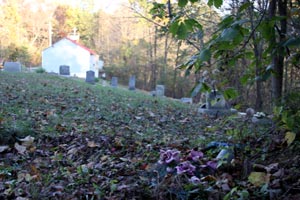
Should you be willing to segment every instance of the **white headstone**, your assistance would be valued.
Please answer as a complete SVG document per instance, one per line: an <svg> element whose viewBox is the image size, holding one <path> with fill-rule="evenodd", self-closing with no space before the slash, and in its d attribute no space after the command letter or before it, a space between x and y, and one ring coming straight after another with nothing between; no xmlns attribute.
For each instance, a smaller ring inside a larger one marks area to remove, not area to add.
<svg viewBox="0 0 300 200"><path fill-rule="evenodd" d="M157 85L156 88L156 96L164 96L165 92L165 86L163 85Z"/></svg>

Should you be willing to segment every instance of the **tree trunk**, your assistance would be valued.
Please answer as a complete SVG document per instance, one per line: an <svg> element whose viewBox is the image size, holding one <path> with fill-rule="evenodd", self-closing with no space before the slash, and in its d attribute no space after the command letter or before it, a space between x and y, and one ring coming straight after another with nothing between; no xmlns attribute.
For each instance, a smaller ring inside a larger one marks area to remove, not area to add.
<svg viewBox="0 0 300 200"><path fill-rule="evenodd" d="M161 78L162 84L166 84L166 80L167 76L166 72L167 68L168 60L168 40L169 38L167 33L165 36L164 51L164 62L162 68Z"/></svg>
<svg viewBox="0 0 300 200"><path fill-rule="evenodd" d="M283 84L284 64L284 48L280 47L278 47L277 51L273 54L272 59L272 63L274 74L273 72L272 79L272 98L274 103L277 104L281 103L282 93ZM281 16L287 16L287 0L272 0L270 1L269 10L269 17L270 19L276 15L276 11L277 4L278 2L278 8L280 17ZM279 42L281 42L285 40L287 29L287 20L283 18L280 22L280 26L279 33ZM276 36L275 33L270 41L271 45L275 44L279 44L276 41Z"/></svg>
<svg viewBox="0 0 300 200"><path fill-rule="evenodd" d="M173 98L175 98L177 93L177 77L178 75L177 70L175 67L173 77L173 82L172 87L173 85ZM175 66L177 66L179 63L179 52L180 50L181 42L178 42L176 53Z"/></svg>
<svg viewBox="0 0 300 200"><path fill-rule="evenodd" d="M155 25L154 39L152 48L150 50L151 73L151 81L150 79L151 85L151 89L155 89L157 82L157 65L156 61L157 51L157 28Z"/></svg>
<svg viewBox="0 0 300 200"><path fill-rule="evenodd" d="M256 41L256 34L255 32L252 36L252 38L254 46L255 63L255 73L257 77L261 75L261 64L260 64L262 61L262 53L261 44L257 42ZM262 82L260 79L256 79L256 96L255 109L257 110L261 110L262 108L263 103L262 96ZM253 16L254 6L251 6L249 9L250 18L251 24L251 30L254 31L254 21Z"/></svg>

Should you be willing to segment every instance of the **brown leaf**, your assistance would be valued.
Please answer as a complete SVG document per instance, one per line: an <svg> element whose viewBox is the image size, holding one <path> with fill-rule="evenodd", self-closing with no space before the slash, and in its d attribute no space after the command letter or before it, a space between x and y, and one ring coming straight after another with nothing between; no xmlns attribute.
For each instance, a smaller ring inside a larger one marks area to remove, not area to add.
<svg viewBox="0 0 300 200"><path fill-rule="evenodd" d="M227 183L225 183L221 185L222 190L226 192L229 192L231 189Z"/></svg>
<svg viewBox="0 0 300 200"><path fill-rule="evenodd" d="M266 173L262 172L251 172L251 173L248 178L249 182L253 184L253 185L258 187L264 184L269 183L270 179L270 175Z"/></svg>
<svg viewBox="0 0 300 200"><path fill-rule="evenodd" d="M284 169L282 168L283 169L279 169L278 171L271 175L274 177L280 178L284 176Z"/></svg>
<svg viewBox="0 0 300 200"><path fill-rule="evenodd" d="M286 132L285 136L285 140L287 143L289 147L291 143L295 140L296 136L296 134L292 132Z"/></svg>
<svg viewBox="0 0 300 200"><path fill-rule="evenodd" d="M9 149L9 146L5 145L6 146L0 146L0 153L4 152L5 150Z"/></svg>
<svg viewBox="0 0 300 200"><path fill-rule="evenodd" d="M215 176L209 175L207 176L206 176L202 178L201 177L201 181L208 181L209 182L218 180L214 177Z"/></svg>
<svg viewBox="0 0 300 200"><path fill-rule="evenodd" d="M88 141L88 145L87 143L88 147L93 148L98 147L100 146L93 141Z"/></svg>
<svg viewBox="0 0 300 200"><path fill-rule="evenodd" d="M15 143L14 148L19 152L17 153L24 154L25 154L26 150L26 146L19 145L18 143Z"/></svg>
<svg viewBox="0 0 300 200"><path fill-rule="evenodd" d="M18 197L14 200L30 200L28 198L22 197Z"/></svg>
<svg viewBox="0 0 300 200"><path fill-rule="evenodd" d="M22 142L22 146L28 147L32 146L35 138L30 136L28 136L22 139L20 139L18 140Z"/></svg>

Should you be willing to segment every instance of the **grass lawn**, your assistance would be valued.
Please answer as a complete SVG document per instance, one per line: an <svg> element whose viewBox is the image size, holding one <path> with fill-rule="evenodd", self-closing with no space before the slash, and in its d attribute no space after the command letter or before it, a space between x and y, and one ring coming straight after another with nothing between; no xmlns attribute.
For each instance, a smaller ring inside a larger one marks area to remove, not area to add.
<svg viewBox="0 0 300 200"><path fill-rule="evenodd" d="M294 197L299 191L299 158L293 154L299 150L299 142L295 142L287 148L280 134L275 135L274 127L256 125L246 120L233 117L218 119L210 119L197 114L197 105L187 105L173 99L153 97L144 92L139 91L133 92L123 88L104 87L100 84L90 85L80 79L33 73L21 73L13 74L0 72L0 199L15 199L19 198L30 199L219 199L249 198L253 199L273 197ZM228 163L226 157L220 160L215 160L222 148L232 153L235 158ZM292 155L286 164L283 155Z"/></svg>

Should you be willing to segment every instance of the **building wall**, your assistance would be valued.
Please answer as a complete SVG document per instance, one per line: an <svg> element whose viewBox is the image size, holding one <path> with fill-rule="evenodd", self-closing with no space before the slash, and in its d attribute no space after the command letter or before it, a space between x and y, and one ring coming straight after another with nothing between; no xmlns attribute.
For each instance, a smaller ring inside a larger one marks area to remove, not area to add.
<svg viewBox="0 0 300 200"><path fill-rule="evenodd" d="M86 71L90 70L90 58L91 60L90 52L77 45L66 39L61 40L50 47L46 49L42 52L42 67L48 72L52 72L59 73L59 66L63 65L67 65L70 66L70 75L73 76L75 75L79 77L85 77L86 75Z"/></svg>
<svg viewBox="0 0 300 200"><path fill-rule="evenodd" d="M98 78L99 74L99 56L97 55L91 55L90 58L90 70L94 71L95 73L95 77Z"/></svg>

